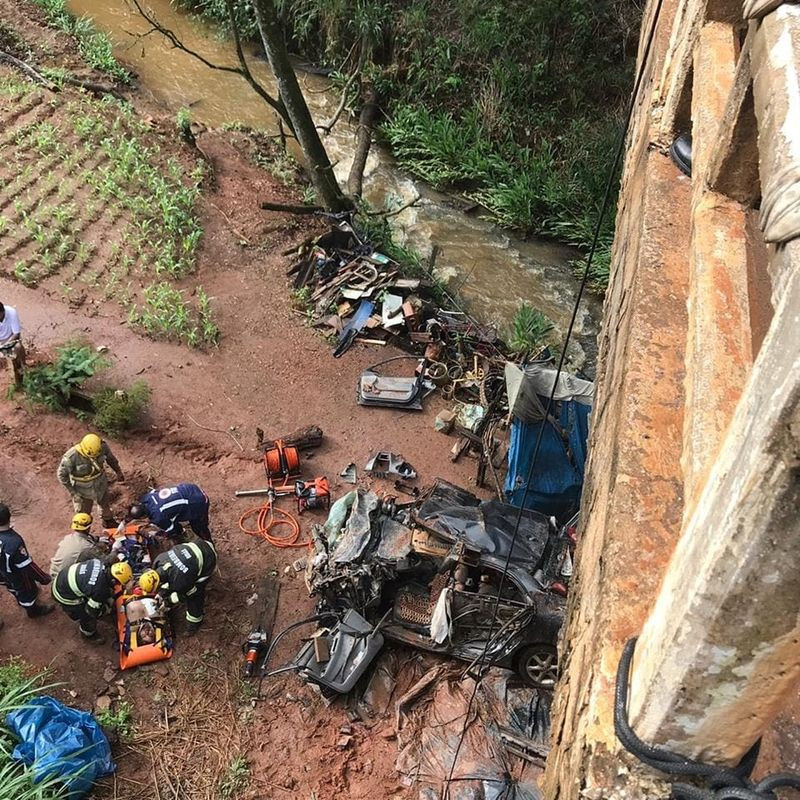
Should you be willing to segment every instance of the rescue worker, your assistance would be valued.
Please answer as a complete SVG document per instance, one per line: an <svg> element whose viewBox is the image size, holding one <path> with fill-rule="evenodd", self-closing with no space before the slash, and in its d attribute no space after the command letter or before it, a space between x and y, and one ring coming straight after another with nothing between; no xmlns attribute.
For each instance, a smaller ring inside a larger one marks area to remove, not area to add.
<svg viewBox="0 0 800 800"><path fill-rule="evenodd" d="M74 564L92 557L101 558L108 551L102 545L98 538L89 533L93 521L92 514L80 512L73 516L71 524L71 531L62 538L54 555L51 559L49 573L53 580L61 570Z"/></svg>
<svg viewBox="0 0 800 800"><path fill-rule="evenodd" d="M160 583L160 577L157 571L153 569L148 569L141 574L132 593L137 596L153 596L157 593Z"/></svg>
<svg viewBox="0 0 800 800"><path fill-rule="evenodd" d="M206 584L216 567L217 559L215 548L211 542L199 539L177 545L156 557L153 566L159 577L158 591L168 606L175 606L182 601L186 603L187 634L192 635L198 630L203 620Z"/></svg>
<svg viewBox="0 0 800 800"><path fill-rule="evenodd" d="M113 581L109 570L101 559L94 558L62 569L53 582L51 590L54 599L63 609L69 618L79 623L79 631L87 642L100 645L105 642L105 638L96 631L99 617L105 612L113 597Z"/></svg>
<svg viewBox="0 0 800 800"><path fill-rule="evenodd" d="M209 526L209 498L196 484L181 483L176 486L153 490L142 497L139 502L130 507L128 516L132 519L147 519L172 539L178 539L182 529L180 523L185 522L189 524L193 532L202 539L211 542L211 536Z"/></svg>
<svg viewBox="0 0 800 800"><path fill-rule="evenodd" d="M20 607L24 609L29 618L38 618L51 613L54 609L53 605L38 603L39 590L37 584L47 585L51 579L38 567L29 554L23 539L11 526L11 514L8 506L0 502L0 584L5 585Z"/></svg>
<svg viewBox="0 0 800 800"><path fill-rule="evenodd" d="M0 356L11 361L16 387L21 389L22 383L22 376L25 364L26 353L21 341L21 326L18 314L15 308L0 303Z"/></svg>
<svg viewBox="0 0 800 800"><path fill-rule="evenodd" d="M108 495L108 479L104 468L107 463L116 474L119 481L123 481L124 477L118 461L106 443L98 435L90 433L84 436L80 442L69 449L62 458L57 472L59 481L71 495L74 511L79 512L91 513L95 501L101 508L103 526L108 527L117 526L113 516Z"/></svg>

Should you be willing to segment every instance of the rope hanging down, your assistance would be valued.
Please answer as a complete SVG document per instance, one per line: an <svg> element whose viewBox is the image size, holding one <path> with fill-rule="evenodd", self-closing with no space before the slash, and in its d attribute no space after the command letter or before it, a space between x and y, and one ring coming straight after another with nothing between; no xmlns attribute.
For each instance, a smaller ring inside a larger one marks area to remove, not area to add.
<svg viewBox="0 0 800 800"><path fill-rule="evenodd" d="M703 780L708 784L707 788L684 783L673 783L671 797L675 800L777 800L774 790L780 788L800 789L800 775L795 773L778 773L766 777L757 782L750 780L750 775L759 752L760 740L747 752L737 767L732 768L704 763L644 742L636 734L629 723L627 704L630 672L637 639L633 638L626 643L617 669L614 709L614 723L616 736L626 750L647 766L670 775Z"/></svg>
<svg viewBox="0 0 800 800"><path fill-rule="evenodd" d="M544 419L549 419L554 402L555 391L563 368L569 343L573 334L581 301L587 285L593 260L598 246L604 219L610 205L616 176L620 165L633 112L640 90L660 17L663 0L657 0L642 57L626 111L626 119L618 140L614 159L608 174L604 196L595 227L592 241L561 352L553 385L545 408ZM489 646L494 637L500 598L519 531L526 502L531 486L534 469L541 445L545 426L541 425L539 429L527 474L525 485L510 544L492 611L491 620L487 638L477 665L477 677L469 701L464 723L445 784L444 799L450 797L450 789L459 755L466 735L472 709L483 673Z"/></svg>

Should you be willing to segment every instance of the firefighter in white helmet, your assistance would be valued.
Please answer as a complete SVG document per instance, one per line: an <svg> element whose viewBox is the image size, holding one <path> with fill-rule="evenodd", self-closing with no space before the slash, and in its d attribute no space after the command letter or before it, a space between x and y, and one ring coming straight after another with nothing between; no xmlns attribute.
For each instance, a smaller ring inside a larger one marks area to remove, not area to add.
<svg viewBox="0 0 800 800"><path fill-rule="evenodd" d="M105 469L106 462L116 474L119 480L123 481L124 477L118 461L105 441L95 434L90 433L85 435L80 442L69 449L62 458L58 470L58 479L70 494L75 512L91 513L95 502L99 505L102 513L102 522L105 527L111 527L116 525L112 512L108 495L108 480Z"/></svg>

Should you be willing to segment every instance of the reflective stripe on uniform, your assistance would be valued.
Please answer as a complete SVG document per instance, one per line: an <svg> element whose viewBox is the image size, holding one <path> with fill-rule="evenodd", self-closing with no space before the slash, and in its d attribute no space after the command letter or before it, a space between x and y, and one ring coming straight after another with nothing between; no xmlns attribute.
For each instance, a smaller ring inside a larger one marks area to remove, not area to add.
<svg viewBox="0 0 800 800"><path fill-rule="evenodd" d="M79 605L84 601L81 599L68 599L63 597L57 590L57 581L53 581L51 585L51 592L54 599L62 605L68 605L72 606Z"/></svg>
<svg viewBox="0 0 800 800"><path fill-rule="evenodd" d="M175 500L171 501L159 507L159 511L163 512L167 509L177 506L182 505L189 505L189 500L185 498Z"/></svg>
<svg viewBox="0 0 800 800"><path fill-rule="evenodd" d="M172 604L176 605L180 602L180 598L178 594L177 593L173 593L169 595L169 600Z"/></svg>
<svg viewBox="0 0 800 800"><path fill-rule="evenodd" d="M204 562L204 558L203 553L200 547L197 543L193 542L186 543L186 547L194 553L198 563L198 576L203 570Z"/></svg>
<svg viewBox="0 0 800 800"><path fill-rule="evenodd" d="M76 576L78 565L74 565L68 568L67 575L67 581L70 589L75 597L67 599L61 595L57 588L58 580L53 581L51 588L52 595L58 602L64 605L79 605L83 603L83 595L78 586Z"/></svg>
<svg viewBox="0 0 800 800"><path fill-rule="evenodd" d="M186 614L186 618L187 622L192 623L199 623L203 621L203 616L198 617L191 615L187 610Z"/></svg>
<svg viewBox="0 0 800 800"><path fill-rule="evenodd" d="M32 562L32 558L29 558L15 565L17 569L21 569L31 564Z"/></svg>

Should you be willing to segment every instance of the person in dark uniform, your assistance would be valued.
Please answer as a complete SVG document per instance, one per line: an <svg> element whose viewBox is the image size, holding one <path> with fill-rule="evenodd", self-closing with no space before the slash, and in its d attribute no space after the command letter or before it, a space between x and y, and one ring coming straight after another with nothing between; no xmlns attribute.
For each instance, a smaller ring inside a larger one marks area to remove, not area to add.
<svg viewBox="0 0 800 800"><path fill-rule="evenodd" d="M186 603L187 634L193 634L198 630L204 618L204 608L206 584L217 566L217 556L213 543L199 539L177 545L156 557L153 565L159 576L159 592L168 606L175 606L182 601Z"/></svg>
<svg viewBox="0 0 800 800"><path fill-rule="evenodd" d="M139 502L130 507L128 515L129 519L147 519L171 538L176 539L181 533L181 522L187 522L195 534L206 541L211 541L209 526L209 498L196 484L180 483L179 485L154 490L143 496Z"/></svg>
<svg viewBox="0 0 800 800"><path fill-rule="evenodd" d="M53 582L51 589L53 597L71 619L79 623L79 631L85 639L94 644L104 644L105 638L97 632L98 619L106 610L112 600L114 582L107 566L102 560L96 558L74 564L60 571Z"/></svg>
<svg viewBox="0 0 800 800"><path fill-rule="evenodd" d="M46 585L51 582L49 576L41 570L32 559L22 538L11 526L11 514L8 506L0 502L0 584L5 585L20 607L24 608L28 617L35 618L47 615L54 610L54 605L45 605L38 602L38 584Z"/></svg>

